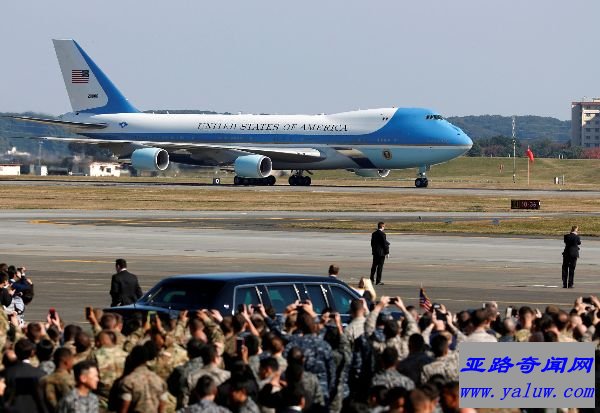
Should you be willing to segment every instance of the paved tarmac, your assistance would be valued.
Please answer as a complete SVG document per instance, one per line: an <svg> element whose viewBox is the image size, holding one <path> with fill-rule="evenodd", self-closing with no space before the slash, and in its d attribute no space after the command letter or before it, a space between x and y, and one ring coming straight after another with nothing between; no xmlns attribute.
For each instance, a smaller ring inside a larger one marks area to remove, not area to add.
<svg viewBox="0 0 600 413"><path fill-rule="evenodd" d="M259 212L94 211L45 211L2 211L0 218L3 236L0 242L0 261L26 266L37 290L34 301L27 309L26 320L42 320L50 307L55 307L67 322L84 322L83 311L85 306L105 307L110 303L108 292L115 258L122 257L128 260L130 270L138 275L145 291L163 277L183 273L246 271L292 272L323 275L332 262L341 266L341 279L354 285L370 268L370 233L332 232L277 231L266 225L244 225L257 220L303 218L314 214ZM600 240L583 238L581 257L578 263L575 290L562 290L560 276L562 239L515 237L484 237L395 234L390 227L391 257L384 269L385 285L377 289L378 294L399 295L409 304L417 305L419 285L423 285L432 301L443 303L452 310L480 307L483 300L498 300L501 308L511 304L519 306L526 304L542 308L549 304L570 305L577 296L599 293L597 274L600 268ZM188 227L183 220L215 220L211 226ZM223 224L241 216L243 220L233 227ZM333 220L342 214L328 214Z"/></svg>
<svg viewBox="0 0 600 413"><path fill-rule="evenodd" d="M442 187L448 184L442 182L437 183L433 180L428 188L414 188L414 180L402 181L388 181L389 185L385 186L363 185L359 182L351 185L320 185L317 180L309 187L295 186L286 185L287 178L278 178L278 185L265 187L241 186L235 186L231 184L213 185L209 183L207 178L198 178L196 183L191 177L188 182L175 181L166 179L162 181L145 181L143 177L138 181L79 180L75 177L67 178L62 179L43 179L39 178L31 179L1 179L2 185L58 186L112 187L173 188L196 188L200 190L210 190L233 191L237 189L252 189L265 192L328 192L387 193L391 192L412 194L417 193L425 193L431 195L453 195L486 196L495 197L500 196L524 199L537 199L550 196L555 197L574 197L595 198L600 197L600 191L594 190L565 190L558 186L547 190L523 189L450 188Z"/></svg>

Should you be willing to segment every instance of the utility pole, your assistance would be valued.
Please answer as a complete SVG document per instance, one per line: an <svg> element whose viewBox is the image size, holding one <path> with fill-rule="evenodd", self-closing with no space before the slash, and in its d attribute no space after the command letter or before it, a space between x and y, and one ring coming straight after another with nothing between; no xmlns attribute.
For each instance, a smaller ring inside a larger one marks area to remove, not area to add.
<svg viewBox="0 0 600 413"><path fill-rule="evenodd" d="M515 120L515 116L513 116L512 119L512 133L513 153L513 183L516 183L516 137Z"/></svg>
<svg viewBox="0 0 600 413"><path fill-rule="evenodd" d="M41 165L42 147L43 141L41 140L39 140L38 155L38 166L40 169L40 175L41 173Z"/></svg>

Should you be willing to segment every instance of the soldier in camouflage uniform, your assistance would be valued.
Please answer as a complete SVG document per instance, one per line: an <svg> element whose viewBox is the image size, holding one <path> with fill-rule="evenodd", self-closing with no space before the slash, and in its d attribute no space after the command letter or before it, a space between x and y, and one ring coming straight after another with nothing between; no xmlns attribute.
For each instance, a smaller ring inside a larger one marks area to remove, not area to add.
<svg viewBox="0 0 600 413"><path fill-rule="evenodd" d="M136 346L128 357L126 364L132 371L123 378L119 383L118 394L121 401L121 410L125 411L129 411L153 413L155 412L164 413L166 408L166 404L168 397L167 385L158 375L150 370L146 364L150 356L148 350L143 346Z"/></svg>
<svg viewBox="0 0 600 413"><path fill-rule="evenodd" d="M372 387L377 386L384 386L388 389L399 387L403 388L409 391L413 390L415 386L414 382L409 378L399 373L396 368L398 360L398 353L395 347L388 347L383 352L381 356L381 360L384 370L377 373L373 378L372 383Z"/></svg>
<svg viewBox="0 0 600 413"><path fill-rule="evenodd" d="M409 353L408 344L408 340L411 335L419 332L418 326L411 312L406 309L403 302L400 297L394 297L393 303L390 297L382 296L379 302L368 316L365 325L365 333L370 337L376 330L377 320L382 310L387 307L390 303L396 306L403 312L406 319L406 326L403 331L396 321L392 319L387 320L383 322L383 332L386 339L382 342L373 339L372 344L376 353L381 354L386 347L394 347L398 350L399 359L402 360L407 357Z"/></svg>
<svg viewBox="0 0 600 413"><path fill-rule="evenodd" d="M217 387L213 378L209 376L203 376L198 381L194 391L199 402L178 410L178 413L231 413L230 410L218 405L214 402L217 392Z"/></svg>
<svg viewBox="0 0 600 413"><path fill-rule="evenodd" d="M89 314L88 321L90 322L94 336L96 336L102 331L108 330L114 332L117 346L123 346L125 342L126 338L121 332L123 327L122 317L117 313L108 313L102 314L99 323L96 317L96 312L101 312L101 310L94 309L92 308Z"/></svg>
<svg viewBox="0 0 600 413"><path fill-rule="evenodd" d="M74 366L74 372L77 382L76 387L72 390L59 402L58 413L99 413L98 397L91 391L96 390L99 379L97 367L92 361L87 360L79 363Z"/></svg>
<svg viewBox="0 0 600 413"><path fill-rule="evenodd" d="M94 347L92 338L90 336L87 332L82 331L76 334L74 345L75 345L76 353L74 356L74 360L75 364L90 359Z"/></svg>
<svg viewBox="0 0 600 413"><path fill-rule="evenodd" d="M191 371L187 376L187 384L188 392L195 388L195 386L199 378L207 375L213 378L217 386L220 385L230 378L231 373L218 367L222 363L222 359L218 352L217 348L212 343L204 347L201 351L201 356L204 366L200 369Z"/></svg>
<svg viewBox="0 0 600 413"><path fill-rule="evenodd" d="M189 360L186 351L177 344L174 343L172 338L164 334L154 327L150 334L150 338L158 350L158 354L155 360L151 361L148 365L161 378L166 381L176 367L184 364Z"/></svg>
<svg viewBox="0 0 600 413"><path fill-rule="evenodd" d="M73 364L73 355L69 348L61 347L55 350L53 357L56 368L52 374L45 376L41 379L41 385L48 410L52 413L57 411L59 402L62 398L74 388L75 384L75 380L72 372Z"/></svg>
<svg viewBox="0 0 600 413"><path fill-rule="evenodd" d="M127 357L127 353L116 343L116 336L112 331L104 330L97 335L96 342L96 349L91 353L91 358L97 365L99 372L100 381L96 392L100 400L100 405L103 409L107 408L108 398L112 385L123 373L125 361Z"/></svg>
<svg viewBox="0 0 600 413"><path fill-rule="evenodd" d="M447 337L441 333L431 339L431 347L436 360L424 366L421 375L421 382L426 383L432 377L436 375L442 376L445 382L458 381L459 377L458 360L458 352L449 352L449 341Z"/></svg>
<svg viewBox="0 0 600 413"><path fill-rule="evenodd" d="M6 343L8 336L9 327L10 327L8 318L4 309L0 307L0 349L3 349Z"/></svg>
<svg viewBox="0 0 600 413"><path fill-rule="evenodd" d="M190 394L192 389L188 388L188 376L193 372L199 370L204 366L203 361L201 356L202 350L206 344L198 339L190 339L187 345L187 353L189 360L184 365L176 367L169 377L167 381L169 392L177 398L177 408L182 408L188 404Z"/></svg>
<svg viewBox="0 0 600 413"><path fill-rule="evenodd" d="M315 334L316 329L313 318L309 313L304 311L298 314L297 323L297 331L302 333L289 336L289 341L283 354L287 354L293 348L299 348L304 356L304 367L307 372L314 373L318 378L323 393L325 397L326 407L329 403L329 396L335 390L336 384L335 379L336 375L335 370L335 364L332 355L332 348L328 343Z"/></svg>

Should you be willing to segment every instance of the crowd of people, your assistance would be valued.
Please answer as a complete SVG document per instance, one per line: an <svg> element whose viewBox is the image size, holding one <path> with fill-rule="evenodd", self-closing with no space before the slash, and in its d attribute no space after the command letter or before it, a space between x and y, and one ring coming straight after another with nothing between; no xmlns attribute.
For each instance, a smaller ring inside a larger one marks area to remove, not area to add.
<svg viewBox="0 0 600 413"><path fill-rule="evenodd" d="M352 318L343 321L340 314L327 309L317 315L310 301L290 303L283 315L260 305L244 306L232 315L209 309L179 313L175 320L152 313L121 314L93 309L86 311L90 328L64 322L56 310L49 312L45 322L24 322L11 301L28 294L14 286L17 282L34 286L24 275L2 265L3 290L1 296L5 311L0 311L0 345L3 349L0 391L4 411L27 412L238 412L242 413L293 412L470 412L474 409L459 409L458 344L462 342L600 342L599 314L600 300L595 297L577 299L572 309L564 310L552 305L542 311L526 306L501 313L494 302L487 303L484 308L451 314L442 304L422 307L405 305L401 297L378 296L367 278L358 289L364 298L353 300L348 311Z"/></svg>

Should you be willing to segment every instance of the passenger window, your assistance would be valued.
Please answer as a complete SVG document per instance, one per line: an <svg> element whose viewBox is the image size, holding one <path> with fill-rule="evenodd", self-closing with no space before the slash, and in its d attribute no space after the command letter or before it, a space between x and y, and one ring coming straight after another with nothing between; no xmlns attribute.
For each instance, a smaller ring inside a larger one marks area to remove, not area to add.
<svg viewBox="0 0 600 413"><path fill-rule="evenodd" d="M330 287L334 302L335 306L335 310L341 314L350 314L350 304L354 297L348 292L340 287L335 285L331 285Z"/></svg>
<svg viewBox="0 0 600 413"><path fill-rule="evenodd" d="M256 291L256 287L244 287L236 289L235 298L235 307L237 310L237 306L241 304L247 304L245 305L253 304L255 305L260 304L260 301Z"/></svg>
<svg viewBox="0 0 600 413"><path fill-rule="evenodd" d="M306 284L305 288L309 298L313 306L314 311L318 314L322 314L323 310L328 306L323 293L321 285L315 284Z"/></svg>
<svg viewBox="0 0 600 413"><path fill-rule="evenodd" d="M280 285L274 285L268 286L268 292L270 300L272 305L275 309L277 313L283 313L286 307L294 302L299 299L299 298L293 285L287 284L282 284Z"/></svg>

